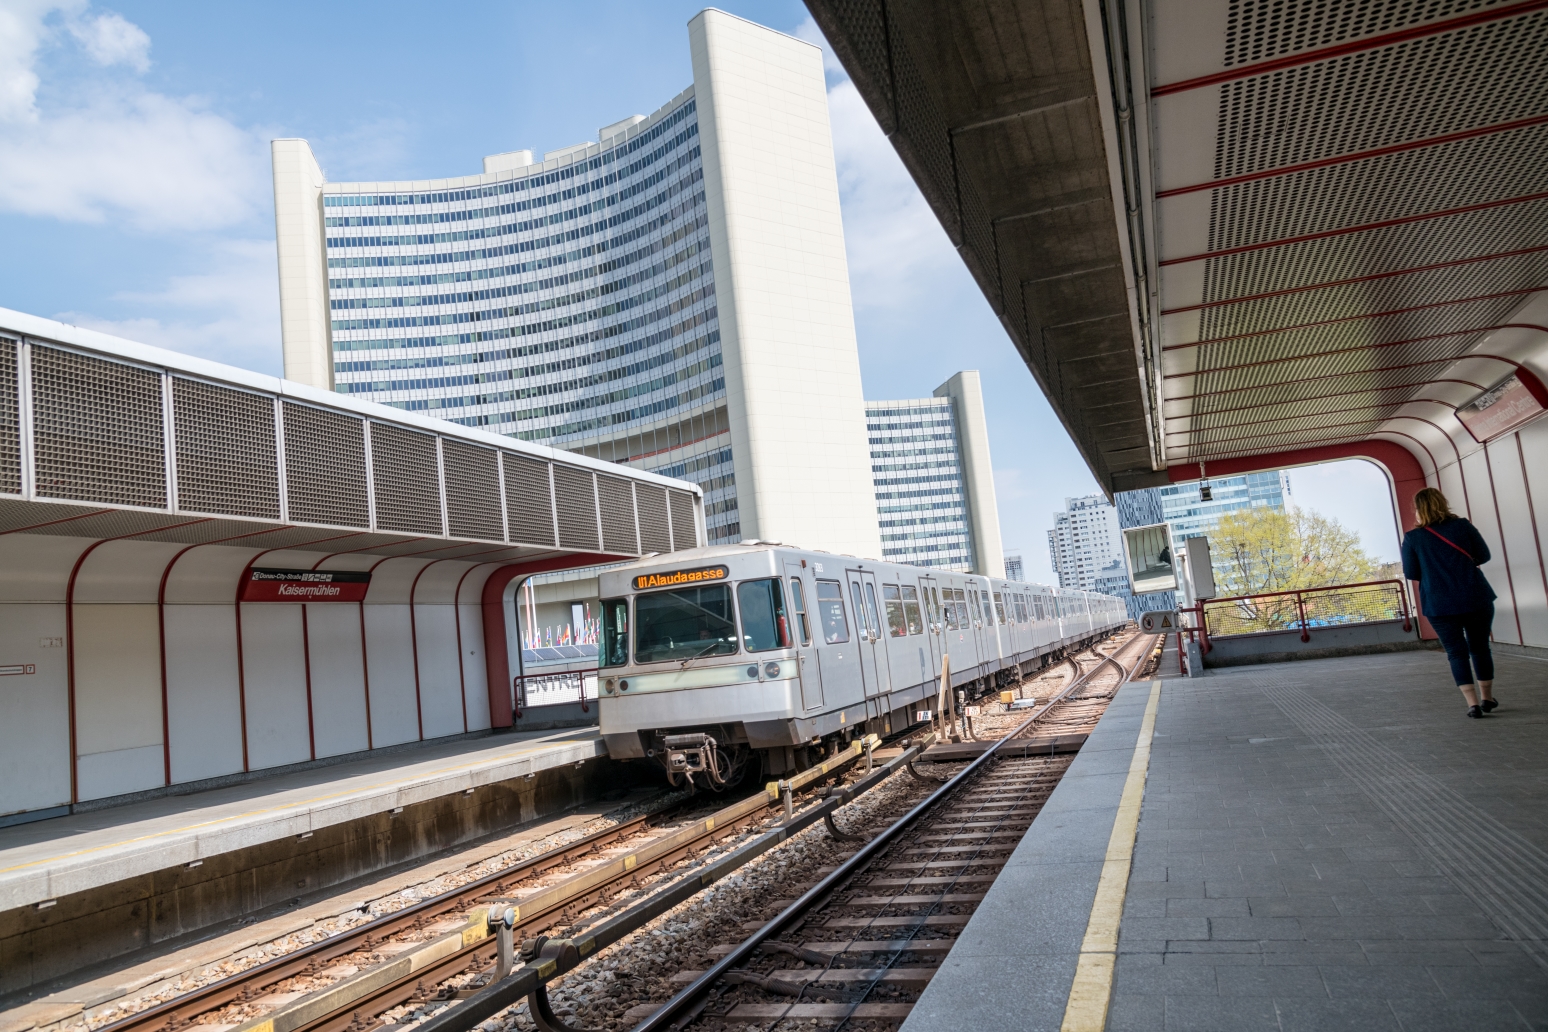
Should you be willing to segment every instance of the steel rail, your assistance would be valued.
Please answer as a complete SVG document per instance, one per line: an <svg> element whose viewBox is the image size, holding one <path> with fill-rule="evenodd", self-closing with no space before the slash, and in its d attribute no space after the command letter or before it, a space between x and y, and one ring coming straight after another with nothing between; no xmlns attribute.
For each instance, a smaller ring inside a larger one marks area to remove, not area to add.
<svg viewBox="0 0 1548 1032"><path fill-rule="evenodd" d="M698 1017L694 1005L714 983L732 969L749 960L761 945L801 917L862 869L885 847L990 762L1000 747L1025 731L1055 703L1052 699L1009 734L1002 738L893 824L870 840L848 859L810 888L778 915L750 936L666 1003L653 1015L636 1026L632 1032L660 1032L680 1029ZM1123 685L1138 666L1125 668L1115 655L1103 656L1097 664L1077 678L1060 693L1060 700L1109 663L1118 667ZM1141 640L1146 636L1137 634L1133 640ZM685 1017L686 1021L676 1021L679 1016Z"/></svg>

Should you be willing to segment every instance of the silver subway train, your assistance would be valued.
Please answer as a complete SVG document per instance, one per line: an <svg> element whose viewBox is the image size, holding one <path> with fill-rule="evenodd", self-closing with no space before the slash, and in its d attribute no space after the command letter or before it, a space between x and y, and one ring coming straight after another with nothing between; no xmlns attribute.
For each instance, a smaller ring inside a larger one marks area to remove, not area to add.
<svg viewBox="0 0 1548 1032"><path fill-rule="evenodd" d="M652 757L666 767L670 781L714 788L737 782L752 764L773 776L809 763L812 754L865 732L889 734L914 722L920 709L934 709L943 655L949 657L951 687L973 694L1015 681L1075 648L1113 633L1128 621L1122 599L1092 593L867 560L769 543L746 542L677 552L605 571L601 574L600 726L613 759Z"/></svg>

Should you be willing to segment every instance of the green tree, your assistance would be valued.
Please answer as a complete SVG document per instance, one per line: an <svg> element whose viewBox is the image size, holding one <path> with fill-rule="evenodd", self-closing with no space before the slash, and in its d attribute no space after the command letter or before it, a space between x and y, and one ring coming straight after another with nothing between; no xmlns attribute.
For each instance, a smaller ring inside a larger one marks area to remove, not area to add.
<svg viewBox="0 0 1548 1032"><path fill-rule="evenodd" d="M1365 553L1358 535L1336 521L1306 508L1280 511L1259 506L1222 517L1209 537L1219 597L1256 595L1370 581L1381 577L1381 565ZM1279 629L1298 625L1301 614L1294 596L1210 606L1209 621L1212 633L1223 634ZM1308 597L1306 617L1313 624L1389 618L1395 614L1396 593L1388 589L1356 590L1346 593L1322 593Z"/></svg>

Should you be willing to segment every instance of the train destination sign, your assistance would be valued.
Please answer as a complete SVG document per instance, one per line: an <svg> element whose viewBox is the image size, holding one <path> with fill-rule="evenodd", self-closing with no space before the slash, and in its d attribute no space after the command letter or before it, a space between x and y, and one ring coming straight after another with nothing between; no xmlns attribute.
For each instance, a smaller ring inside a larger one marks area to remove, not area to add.
<svg viewBox="0 0 1548 1032"><path fill-rule="evenodd" d="M726 580L730 572L725 565L716 566L667 572L642 574L632 579L635 590L684 586Z"/></svg>
<svg viewBox="0 0 1548 1032"><path fill-rule="evenodd" d="M331 571L252 568L248 580L242 585L241 602L364 602L372 574L362 571Z"/></svg>
<svg viewBox="0 0 1548 1032"><path fill-rule="evenodd" d="M1545 411L1542 385L1536 382L1529 371L1522 370L1507 377L1473 400L1456 409L1456 416L1476 441L1484 443L1520 427Z"/></svg>

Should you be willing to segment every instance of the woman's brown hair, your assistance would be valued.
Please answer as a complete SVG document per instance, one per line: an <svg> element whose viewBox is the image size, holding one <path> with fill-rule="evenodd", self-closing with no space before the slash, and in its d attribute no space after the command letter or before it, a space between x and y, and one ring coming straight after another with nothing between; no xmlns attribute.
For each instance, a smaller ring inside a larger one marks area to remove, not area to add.
<svg viewBox="0 0 1548 1032"><path fill-rule="evenodd" d="M1429 526L1453 517L1446 498L1443 493L1434 488L1425 488L1417 493L1415 500L1416 515L1420 526Z"/></svg>

